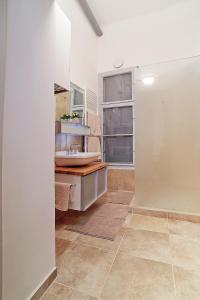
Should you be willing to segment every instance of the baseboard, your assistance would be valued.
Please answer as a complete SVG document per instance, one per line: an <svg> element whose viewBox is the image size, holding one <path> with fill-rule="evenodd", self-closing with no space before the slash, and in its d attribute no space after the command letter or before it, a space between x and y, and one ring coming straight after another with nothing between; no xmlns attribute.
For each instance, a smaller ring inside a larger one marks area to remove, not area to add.
<svg viewBox="0 0 200 300"><path fill-rule="evenodd" d="M179 211L175 211L163 209L155 209L148 207L136 206L138 207L133 207L133 214L137 214L151 216L163 218L173 219L183 221L188 221L196 223L200 223L200 216L199 214L189 213Z"/></svg>
<svg viewBox="0 0 200 300"><path fill-rule="evenodd" d="M36 291L30 299L31 300L39 300L51 284L55 279L57 275L57 269L54 269L52 272L43 283Z"/></svg>

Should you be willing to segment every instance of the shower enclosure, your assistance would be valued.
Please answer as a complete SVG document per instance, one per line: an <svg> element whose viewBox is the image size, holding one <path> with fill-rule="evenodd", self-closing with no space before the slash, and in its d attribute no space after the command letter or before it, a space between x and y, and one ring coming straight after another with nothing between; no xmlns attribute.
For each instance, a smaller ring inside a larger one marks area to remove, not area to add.
<svg viewBox="0 0 200 300"><path fill-rule="evenodd" d="M136 192L135 203L136 207L181 212L195 214L200 214L200 56L191 58L146 66L136 68L135 77L136 105Z"/></svg>

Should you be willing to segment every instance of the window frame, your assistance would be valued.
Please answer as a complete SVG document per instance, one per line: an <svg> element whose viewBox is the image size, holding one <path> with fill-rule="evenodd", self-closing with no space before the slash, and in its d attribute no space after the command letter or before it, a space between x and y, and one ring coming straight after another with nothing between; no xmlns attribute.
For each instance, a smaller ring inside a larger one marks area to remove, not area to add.
<svg viewBox="0 0 200 300"><path fill-rule="evenodd" d="M101 123L101 130L102 134L101 139L101 150L103 159L103 161L105 157L104 148L104 137L109 136L132 136L133 140L133 158L132 163L123 163L117 162L119 163L108 162L110 166L114 167L118 167L135 168L135 103L134 82L134 68L123 68L125 69L116 70L104 73L99 74L99 108ZM103 110L106 108L116 108L119 107L132 107L133 121L133 133L131 134L120 134L104 135L103 129L103 125L104 119ZM119 101L105 102L103 101L104 93L103 81L105 77L109 77L115 75L125 74L127 73L131 73L132 79L132 98L130 99Z"/></svg>
<svg viewBox="0 0 200 300"><path fill-rule="evenodd" d="M82 124L82 125L86 125L86 89L84 88L79 87L79 86L72 82L70 82L70 94L71 92L70 99L70 114L74 113L73 112L78 110L83 111ZM83 104L79 105L75 105L74 102L74 90L78 90L83 96Z"/></svg>

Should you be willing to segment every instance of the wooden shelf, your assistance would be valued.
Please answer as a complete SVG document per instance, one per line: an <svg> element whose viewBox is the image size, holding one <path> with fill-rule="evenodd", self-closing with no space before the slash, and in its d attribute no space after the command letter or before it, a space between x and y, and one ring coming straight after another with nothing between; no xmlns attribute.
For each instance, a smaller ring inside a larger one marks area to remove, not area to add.
<svg viewBox="0 0 200 300"><path fill-rule="evenodd" d="M108 166L108 163L102 162L95 162L90 164L89 164L85 166L73 167L56 167L55 169L55 173L67 174L81 176L85 176L96 171L104 168Z"/></svg>

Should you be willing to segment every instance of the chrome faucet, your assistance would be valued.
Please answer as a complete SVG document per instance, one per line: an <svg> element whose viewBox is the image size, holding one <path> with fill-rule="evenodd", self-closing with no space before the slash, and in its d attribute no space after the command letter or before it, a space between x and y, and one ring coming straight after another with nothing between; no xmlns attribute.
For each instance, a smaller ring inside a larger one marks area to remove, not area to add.
<svg viewBox="0 0 200 300"><path fill-rule="evenodd" d="M70 152L73 153L78 153L79 152L78 148L79 150L80 146L79 144L71 144L70 147ZM75 146L76 149L74 149Z"/></svg>

